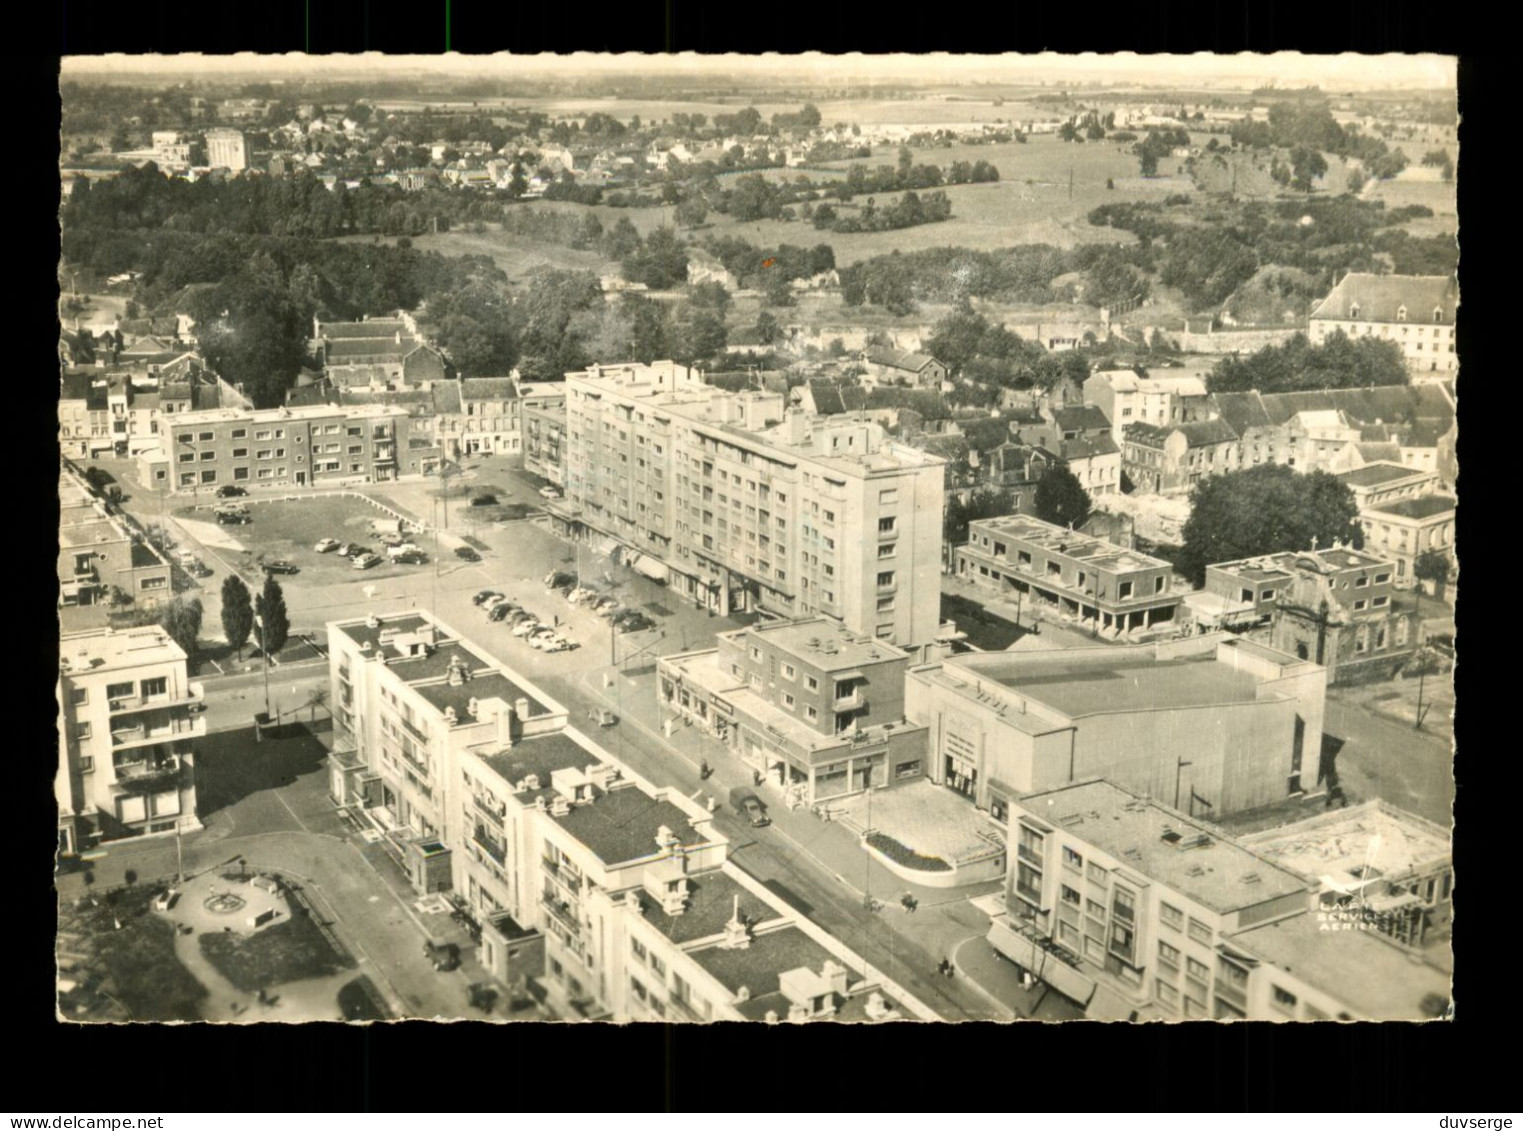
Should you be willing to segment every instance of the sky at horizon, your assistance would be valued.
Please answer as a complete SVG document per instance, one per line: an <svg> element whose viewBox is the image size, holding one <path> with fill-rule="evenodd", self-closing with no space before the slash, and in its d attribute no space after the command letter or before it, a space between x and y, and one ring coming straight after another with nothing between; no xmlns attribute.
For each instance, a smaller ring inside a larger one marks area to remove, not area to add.
<svg viewBox="0 0 1523 1131"><path fill-rule="evenodd" d="M1456 85L1456 59L1439 55L1309 55L1289 52L1270 55L1055 55L804 55L800 56L580 54L568 55L383 55L379 53L317 56L290 53L283 55L68 56L61 60L60 80L156 75L175 80L206 76L247 81L291 79L360 79L383 68L388 79L435 76L478 80L502 73L535 80L568 73L590 79L619 77L721 78L843 84L878 81L908 84L1103 82L1179 86L1195 84L1246 89L1268 84L1290 87L1317 85L1328 91L1404 88L1453 90Z"/></svg>

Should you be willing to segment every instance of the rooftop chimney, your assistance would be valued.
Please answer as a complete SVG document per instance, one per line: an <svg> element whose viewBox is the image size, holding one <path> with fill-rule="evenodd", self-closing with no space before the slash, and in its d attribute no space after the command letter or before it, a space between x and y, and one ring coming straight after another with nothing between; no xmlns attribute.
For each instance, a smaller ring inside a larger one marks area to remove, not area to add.
<svg viewBox="0 0 1523 1131"><path fill-rule="evenodd" d="M367 615L365 623L367 627L373 629L379 627L380 622L377 616L372 612Z"/></svg>
<svg viewBox="0 0 1523 1131"><path fill-rule="evenodd" d="M496 715L498 742L504 748L511 749L514 743L512 731L513 715L510 709L504 705L498 711Z"/></svg>
<svg viewBox="0 0 1523 1131"><path fill-rule="evenodd" d="M838 995L844 997L846 993L849 976L846 969L831 959L827 959L822 967L822 977L829 985L832 991Z"/></svg>
<svg viewBox="0 0 1523 1131"><path fill-rule="evenodd" d="M529 707L529 700L525 697L519 697L515 702L514 708L518 718L521 722L526 721L529 717L530 712Z"/></svg>
<svg viewBox="0 0 1523 1131"><path fill-rule="evenodd" d="M444 715L444 719L447 725L452 726L456 725L458 721L457 714L453 706L445 707Z"/></svg>
<svg viewBox="0 0 1523 1131"><path fill-rule="evenodd" d="M720 945L727 949L743 949L748 948L751 941L751 935L749 926L739 914L739 898L738 893L734 898L733 912L730 920L725 924L723 941Z"/></svg>
<svg viewBox="0 0 1523 1131"><path fill-rule="evenodd" d="M467 706L467 713L470 718L474 719L478 718L479 712L479 702L475 697L471 697L468 701Z"/></svg>
<svg viewBox="0 0 1523 1131"><path fill-rule="evenodd" d="M562 795L557 794L551 801L549 805L549 811L553 816L560 817L566 816L571 811L571 803Z"/></svg>

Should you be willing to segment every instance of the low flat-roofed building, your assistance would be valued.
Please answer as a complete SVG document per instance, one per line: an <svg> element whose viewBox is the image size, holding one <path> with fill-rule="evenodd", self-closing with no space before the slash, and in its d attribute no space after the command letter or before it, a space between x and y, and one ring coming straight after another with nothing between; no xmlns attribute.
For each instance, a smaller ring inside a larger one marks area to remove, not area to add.
<svg viewBox="0 0 1523 1131"><path fill-rule="evenodd" d="M1169 644L970 654L911 669L906 680L906 713L911 723L930 727L930 776L1002 821L1016 798L1082 778L1105 777L1126 788L1177 801L1179 807L1202 816L1228 814L1269 804L1303 789L1303 775L1316 772L1321 743L1326 672L1321 667L1244 639L1219 634L1190 637Z"/></svg>
<svg viewBox="0 0 1523 1131"><path fill-rule="evenodd" d="M1365 544L1389 558L1395 564L1397 584L1403 586L1416 582L1415 570L1417 559L1429 551L1437 551L1448 560L1452 580L1456 569L1455 546L1457 510L1457 499L1450 495L1433 494L1422 497L1402 499L1381 504L1361 511L1360 521L1365 533Z"/></svg>
<svg viewBox="0 0 1523 1131"><path fill-rule="evenodd" d="M1024 797L1012 807L1012 852L1004 912L992 921L988 941L1023 973L1082 1005L1091 1019L1135 1020L1209 1018L1221 1020L1418 1019L1442 1015L1449 1002L1448 974L1374 932L1344 929L1316 903L1314 882L1268 855L1174 808L1106 781L1093 779Z"/></svg>
<svg viewBox="0 0 1523 1131"><path fill-rule="evenodd" d="M1319 886L1322 908L1343 912L1346 919L1360 914L1366 923L1409 946L1421 946L1446 938L1452 910L1453 869L1450 832L1434 823L1377 799L1346 809L1333 810L1286 825L1239 838L1240 843L1267 858L1302 875Z"/></svg>
<svg viewBox="0 0 1523 1131"><path fill-rule="evenodd" d="M125 598L139 607L153 609L173 596L171 565L151 546L134 535L130 529L85 487L84 481L66 464L59 476L59 547L57 570L61 622L65 631L105 626L107 607Z"/></svg>
<svg viewBox="0 0 1523 1131"><path fill-rule="evenodd" d="M1384 935L1327 911L1316 911L1243 931L1230 938L1229 962L1246 973L1245 1012L1252 1019L1289 1020L1425 1020L1445 1016L1450 1004L1453 978L1446 970L1387 941Z"/></svg>
<svg viewBox="0 0 1523 1131"><path fill-rule="evenodd" d="M1021 514L972 521L967 542L953 551L955 572L988 594L1008 599L1013 593L1055 609L1064 617L1080 621L1112 636L1122 636L1172 620L1183 596L1173 586L1171 563Z"/></svg>

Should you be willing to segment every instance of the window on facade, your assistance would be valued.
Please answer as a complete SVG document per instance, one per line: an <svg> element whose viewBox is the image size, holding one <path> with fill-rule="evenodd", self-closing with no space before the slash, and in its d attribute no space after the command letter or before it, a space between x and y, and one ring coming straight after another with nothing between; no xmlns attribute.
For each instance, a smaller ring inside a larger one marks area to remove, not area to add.
<svg viewBox="0 0 1523 1131"><path fill-rule="evenodd" d="M1075 870L1081 870L1083 866L1083 857L1071 847L1065 845L1062 850L1062 862L1065 867Z"/></svg>
<svg viewBox="0 0 1523 1131"><path fill-rule="evenodd" d="M1164 941L1159 941L1159 960L1160 964L1177 971L1181 955L1180 949Z"/></svg>
<svg viewBox="0 0 1523 1131"><path fill-rule="evenodd" d="M1207 945L1211 945L1213 934L1212 929L1206 924L1199 920L1193 918L1189 920L1188 932L1189 936L1194 941Z"/></svg>
<svg viewBox="0 0 1523 1131"><path fill-rule="evenodd" d="M1134 585L1132 581L1124 581L1119 584L1118 591L1118 598L1125 599L1132 597Z"/></svg>
<svg viewBox="0 0 1523 1131"><path fill-rule="evenodd" d="M1179 930L1184 925L1184 915L1180 909L1166 903L1160 903L1160 919L1163 924Z"/></svg>
<svg viewBox="0 0 1523 1131"><path fill-rule="evenodd" d="M1109 879L1109 874L1106 869L1092 862L1088 866L1087 875L1090 882L1100 885L1104 885L1108 883Z"/></svg>

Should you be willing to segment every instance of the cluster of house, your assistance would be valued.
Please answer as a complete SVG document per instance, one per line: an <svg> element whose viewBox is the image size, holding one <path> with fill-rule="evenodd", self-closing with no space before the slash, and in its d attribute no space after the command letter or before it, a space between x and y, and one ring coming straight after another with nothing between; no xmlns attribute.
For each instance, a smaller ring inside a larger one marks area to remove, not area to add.
<svg viewBox="0 0 1523 1131"><path fill-rule="evenodd" d="M96 494L67 464L60 472L58 496L60 506L57 575L60 592L59 616L64 632L102 626L107 622L106 609L111 605L131 602L142 608L154 608L172 597L171 567L162 555Z"/></svg>

